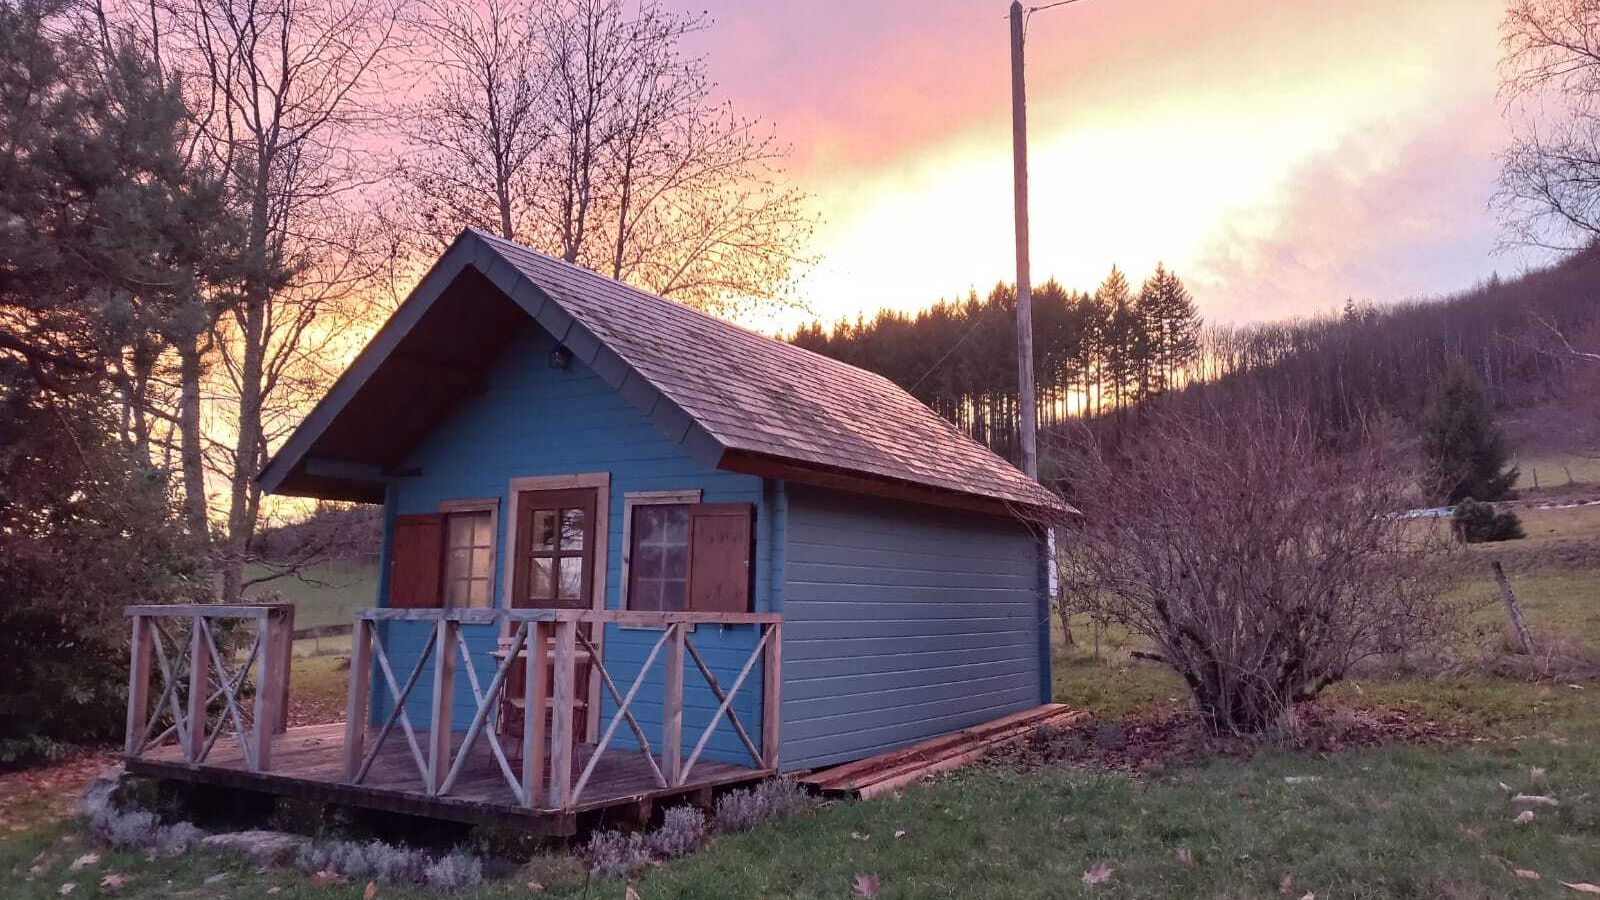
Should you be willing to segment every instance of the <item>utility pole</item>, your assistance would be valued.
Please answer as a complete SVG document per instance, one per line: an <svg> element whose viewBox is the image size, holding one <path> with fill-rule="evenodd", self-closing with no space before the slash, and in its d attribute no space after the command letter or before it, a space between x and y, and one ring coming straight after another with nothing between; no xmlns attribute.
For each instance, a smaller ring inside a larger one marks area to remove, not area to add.
<svg viewBox="0 0 1600 900"><path fill-rule="evenodd" d="M1029 224L1027 176L1026 101L1024 79L1024 10L1019 0L1013 0L1010 8L1011 65L1014 175L1014 201L1016 262L1018 385L1021 415L1022 469L1031 478L1038 479L1037 437L1029 249Z"/></svg>

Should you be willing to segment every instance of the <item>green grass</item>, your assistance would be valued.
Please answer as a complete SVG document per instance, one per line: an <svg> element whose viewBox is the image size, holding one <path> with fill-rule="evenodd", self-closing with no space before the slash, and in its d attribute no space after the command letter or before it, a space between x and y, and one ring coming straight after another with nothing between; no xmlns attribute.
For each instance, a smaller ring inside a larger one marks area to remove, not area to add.
<svg viewBox="0 0 1600 900"><path fill-rule="evenodd" d="M857 873L876 875L884 898L1296 898L1555 898L1580 896L1559 883L1600 881L1600 682L1527 684L1474 674L1432 679L1357 678L1331 689L1330 701L1348 707L1403 712L1410 722L1464 737L1447 746L1395 746L1317 756L1267 749L1250 758L1164 766L1138 777L1064 768L1021 771L978 766L877 801L832 803L817 812L714 841L695 855L647 871L634 886L641 898L850 898ZM305 875L200 852L172 860L98 850L101 859L74 872L69 864L92 847L72 824L43 821L35 827L0 837L0 872L11 873L3 896L29 900L59 897L62 883L73 882L72 898L262 897L340 900L362 896L365 883L315 886ZM1452 592L1487 641L1504 624L1486 555L1538 550L1506 561L1535 635L1558 634L1586 646L1600 646L1600 560L1541 552L1550 543L1590 545L1600 537L1600 511L1528 513L1528 540L1470 551L1465 578ZM1180 680L1163 667L1131 657L1141 642L1114 628L1099 634L1084 620L1075 624L1076 646L1055 646L1056 697L1105 719L1163 713L1188 703ZM587 884L570 856L552 852L505 880L456 896L467 899L531 896L529 880L546 886L537 896L623 898L625 886L614 880ZM322 708L341 711L347 674L335 655L295 659L293 691ZM298 592L301 624L320 614L335 622L370 600L370 570L366 588ZM1556 796L1559 807L1533 806L1534 821L1517 825L1513 791ZM1107 884L1083 884L1083 871L1101 861L1115 870ZM378 897L426 897L426 891L384 885ZM96 886L108 871L131 879L115 891ZM1517 878L1516 868L1540 873L1539 880Z"/></svg>
<svg viewBox="0 0 1600 900"><path fill-rule="evenodd" d="M649 871L635 886L642 898L846 898L858 872L879 877L884 898L1274 898L1288 875L1293 896L1353 898L1426 897L1472 898L1573 896L1556 881L1600 881L1600 757L1591 751L1600 709L1591 693L1573 711L1556 740L1531 740L1448 751L1393 747L1317 758L1267 751L1244 763L1225 759L1144 778L1061 769L1026 772L978 768L877 801L841 803L742 835L722 837L694 856ZM22 900L56 897L63 881L78 882L77 896L111 896L92 887L107 871L135 875L114 897L154 900L173 896L256 897L276 885L282 898L355 898L364 884L315 887L299 873L266 870L205 853L147 862L141 855L110 853L75 874L63 870L85 845L73 832L55 825L0 844L0 869L25 872L43 852L48 870L31 881L14 878L7 895ZM613 880L586 885L565 861L541 858L528 872L461 896L468 898L527 896L526 880L538 878L550 897L622 897L623 885ZM1535 821L1520 826L1511 790L1554 795L1560 807L1535 806ZM1091 888L1081 883L1082 872L1102 860L1115 870L1109 883ZM380 897L422 896L421 892L383 886ZM1537 882L1514 877L1516 867L1541 873ZM202 880L220 872L228 876L219 884L205 886ZM1178 848L1188 848L1193 863L1180 861Z"/></svg>
<svg viewBox="0 0 1600 900"><path fill-rule="evenodd" d="M1538 489L1544 490L1563 487L1573 484L1600 486L1600 458L1570 454L1552 454L1518 461L1517 465L1521 473L1517 483L1520 488L1534 489L1537 476Z"/></svg>
<svg viewBox="0 0 1600 900"><path fill-rule="evenodd" d="M310 581L290 576L255 585L246 592L249 598L259 601L291 602L296 605L295 624L297 628L350 623L356 611L376 605L377 564L369 561L332 561L309 568L304 575ZM247 567L246 578L258 577L265 572L258 567Z"/></svg>

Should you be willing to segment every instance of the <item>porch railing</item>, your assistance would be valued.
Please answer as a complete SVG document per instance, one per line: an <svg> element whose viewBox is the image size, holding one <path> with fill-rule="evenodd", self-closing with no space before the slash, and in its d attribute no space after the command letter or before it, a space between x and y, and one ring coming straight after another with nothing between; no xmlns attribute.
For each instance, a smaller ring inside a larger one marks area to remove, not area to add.
<svg viewBox="0 0 1600 900"><path fill-rule="evenodd" d="M717 728L726 719L758 769L775 770L778 764L782 618L778 613L705 613L548 609L374 609L358 614L353 637L343 765L347 783L359 784L367 779L383 745L399 730L427 794L450 796L467 765L473 747L481 737L511 794L524 807L563 810L576 808L621 725L628 725L646 768L660 790L685 787ZM581 770L573 777L578 742L573 710L580 648L586 651L615 707ZM757 642L730 684L720 684L690 638L691 627L699 625L758 626ZM624 692L584 625L661 628L661 633ZM521 770L514 769L490 718L512 676L519 653L526 656L521 685L525 706L519 742ZM399 680L380 638L378 624L388 621L431 622L431 631L409 672ZM686 661L691 662L720 706L685 754L683 705ZM511 638L486 688L460 631L467 625L496 625ZM663 666L662 719L659 754L632 711L633 704L658 661ZM763 661L760 740L754 740L732 706L758 661ZM430 664L433 671L428 729L420 734L406 711L406 702ZM453 736L455 685L459 673L466 676L476 708L458 745ZM368 746L367 725L375 673L392 704ZM536 663L554 658L551 667Z"/></svg>
<svg viewBox="0 0 1600 900"><path fill-rule="evenodd" d="M230 732L238 742L241 756L250 772L267 772L271 768L272 735L285 731L294 615L293 604L231 605L177 605L132 606L125 609L132 622L129 692L124 747L125 756L137 758L153 747L175 740L186 763L204 764L220 737ZM156 675L161 683L153 705L149 700Z"/></svg>

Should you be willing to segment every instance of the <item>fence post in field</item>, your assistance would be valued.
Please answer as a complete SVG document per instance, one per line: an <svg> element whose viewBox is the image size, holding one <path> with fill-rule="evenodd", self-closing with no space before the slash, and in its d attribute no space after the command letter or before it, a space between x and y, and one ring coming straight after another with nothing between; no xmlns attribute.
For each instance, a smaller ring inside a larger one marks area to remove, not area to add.
<svg viewBox="0 0 1600 900"><path fill-rule="evenodd" d="M1491 561L1491 567L1513 628L1524 652L1530 655L1534 654L1534 644L1524 619L1513 588L1499 560Z"/></svg>

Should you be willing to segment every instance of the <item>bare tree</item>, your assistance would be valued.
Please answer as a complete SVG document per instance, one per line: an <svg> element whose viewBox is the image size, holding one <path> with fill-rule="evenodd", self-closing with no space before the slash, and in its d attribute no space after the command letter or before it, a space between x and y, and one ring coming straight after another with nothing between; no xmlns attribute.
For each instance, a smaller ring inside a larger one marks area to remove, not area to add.
<svg viewBox="0 0 1600 900"><path fill-rule="evenodd" d="M396 171L411 193L402 217L411 233L447 242L463 224L481 227L650 290L708 309L733 312L745 302L780 298L811 229L802 194L783 185L779 166L788 151L757 123L736 117L728 105L714 103L703 59L683 54L680 41L710 23L702 16L667 12L647 2L633 9L621 0L501 0L470 11L425 8L417 23L441 74L428 96L400 110L406 152Z"/></svg>
<svg viewBox="0 0 1600 900"><path fill-rule="evenodd" d="M1218 732L1255 732L1272 725L1292 704L1311 699L1370 657L1425 645L1446 631L1451 618L1440 598L1443 537L1397 516L1408 474L1393 463L1383 441L1366 439L1339 453L1290 406L1245 402L1196 414L1158 407L1142 436L1113 455L1090 437L1056 448L1073 480L1069 496L1084 516L1061 524L1060 541L1080 598L1094 612L1144 638L1187 683L1202 717Z"/></svg>
<svg viewBox="0 0 1600 900"><path fill-rule="evenodd" d="M1502 96L1516 125L1512 144L1502 155L1502 170L1494 200L1510 241L1551 249L1574 250L1600 238L1600 122L1600 4L1592 0L1511 0L1502 24Z"/></svg>
<svg viewBox="0 0 1600 900"><path fill-rule="evenodd" d="M410 188L403 207L408 230L441 246L447 244L463 226L473 226L511 239L536 227L538 154L550 136L542 113L544 82L540 67L542 49L536 20L525 3L514 0L488 0L480 5L428 2L418 7L411 22L424 43L420 49L431 64L426 77L431 89L421 100L400 107L400 125L408 150L397 163L397 177Z"/></svg>
<svg viewBox="0 0 1600 900"><path fill-rule="evenodd" d="M180 421L184 432L184 470L192 501L191 469L203 449L202 463L226 483L226 517L216 554L224 602L237 600L245 583L243 570L260 516L260 493L254 481L271 447L338 368L348 319L363 314L358 293L380 266L371 259L370 234L352 199L368 176L357 143L375 124L377 77L396 47L397 9L386 0L175 0L149 8L150 39L163 45L169 65L181 73L190 89L190 108L198 128L197 151L211 155L226 174L231 201L245 215L244 255L234 286L236 296L185 353Z"/></svg>

